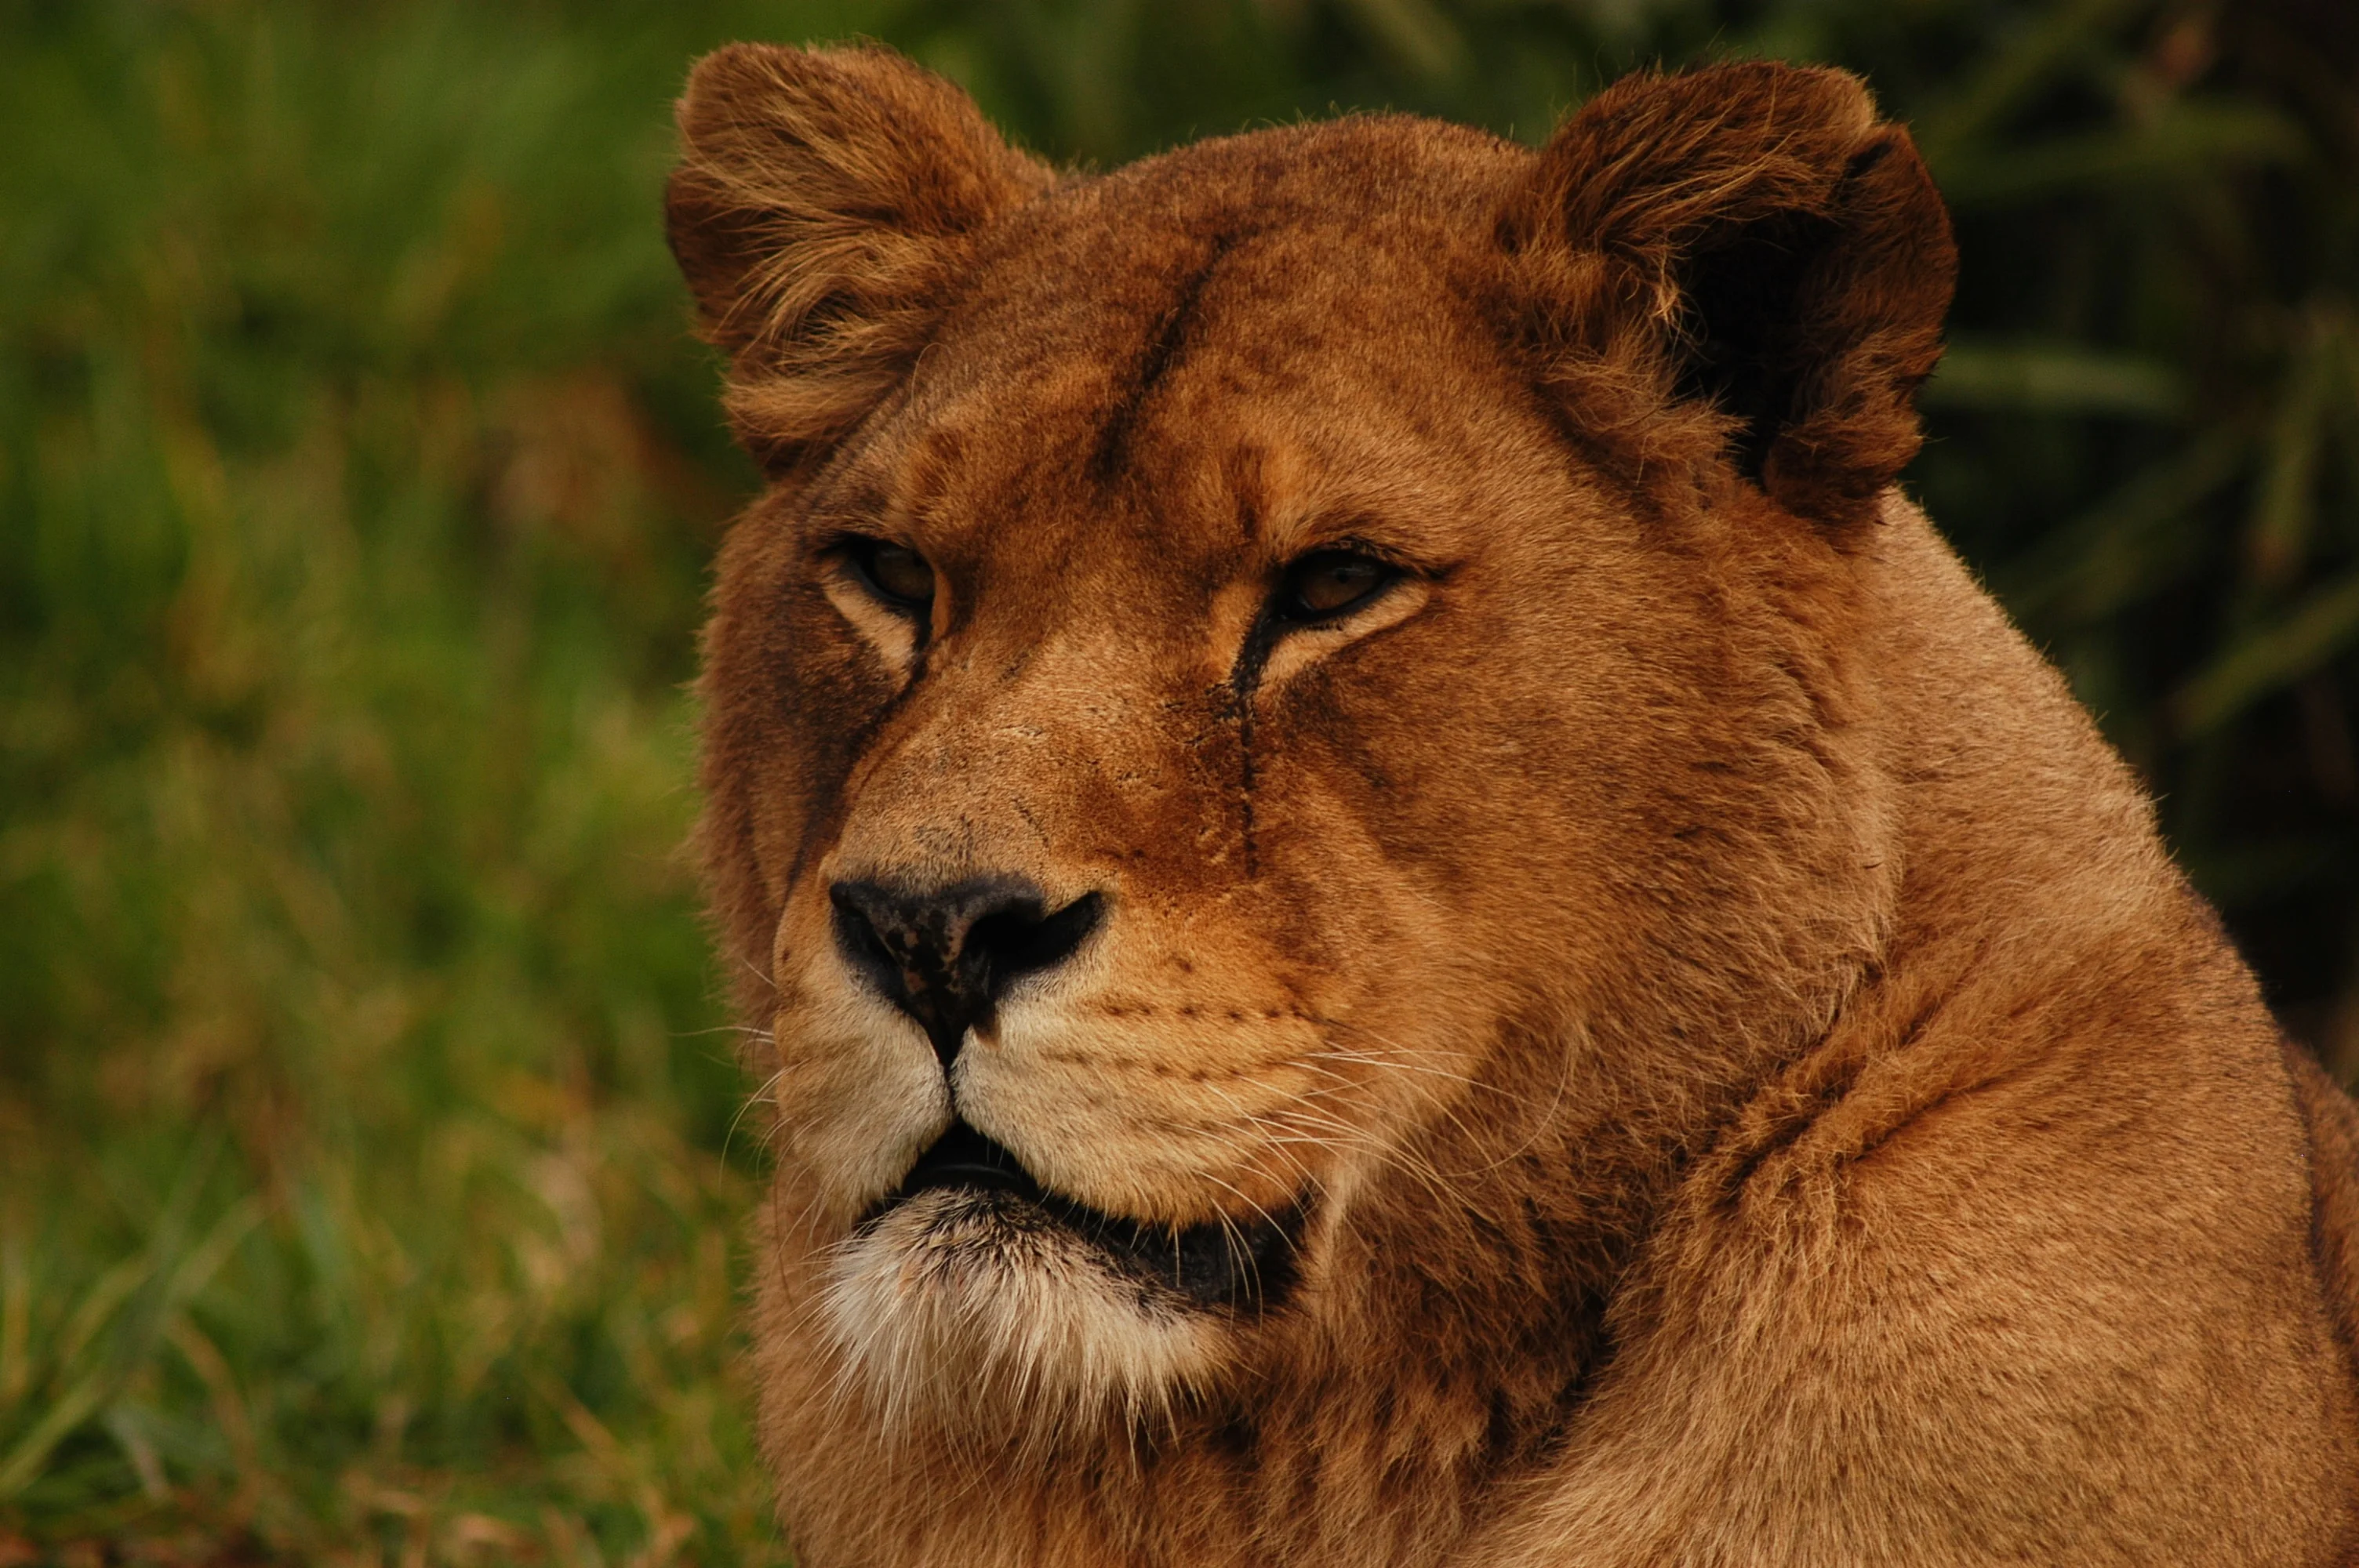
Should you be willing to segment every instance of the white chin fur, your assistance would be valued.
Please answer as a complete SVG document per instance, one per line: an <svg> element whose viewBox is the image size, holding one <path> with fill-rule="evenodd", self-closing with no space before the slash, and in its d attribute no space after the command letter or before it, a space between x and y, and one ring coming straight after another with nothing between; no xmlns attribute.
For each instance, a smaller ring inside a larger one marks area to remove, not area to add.
<svg viewBox="0 0 2359 1568"><path fill-rule="evenodd" d="M823 1319L851 1381L871 1400L887 1434L914 1421L1004 1433L1013 1425L1042 1435L1115 1413L1135 1423L1159 1415L1217 1369L1221 1328L1207 1315L1159 1296L1152 1286L1125 1279L1087 1242L1048 1217L994 1195L938 1191L916 1196L833 1251L823 1301Z"/></svg>

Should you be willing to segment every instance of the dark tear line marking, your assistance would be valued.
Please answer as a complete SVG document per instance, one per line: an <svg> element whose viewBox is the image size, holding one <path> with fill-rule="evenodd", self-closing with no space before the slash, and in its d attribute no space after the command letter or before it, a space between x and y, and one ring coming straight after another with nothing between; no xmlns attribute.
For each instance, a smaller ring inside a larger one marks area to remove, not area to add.
<svg viewBox="0 0 2359 1568"><path fill-rule="evenodd" d="M1237 234L1223 232L1215 235L1197 269L1182 283L1132 373L1130 384L1111 413L1091 462L1092 476L1102 485L1111 483L1121 467L1139 412L1147 397L1180 358L1202 294L1212 273L1238 242Z"/></svg>
<svg viewBox="0 0 2359 1568"><path fill-rule="evenodd" d="M1231 694L1230 708L1237 721L1240 761L1240 808L1244 866L1246 878L1252 881L1258 872L1255 809L1254 699L1267 660L1281 630L1276 618L1265 607L1248 631L1229 679Z"/></svg>

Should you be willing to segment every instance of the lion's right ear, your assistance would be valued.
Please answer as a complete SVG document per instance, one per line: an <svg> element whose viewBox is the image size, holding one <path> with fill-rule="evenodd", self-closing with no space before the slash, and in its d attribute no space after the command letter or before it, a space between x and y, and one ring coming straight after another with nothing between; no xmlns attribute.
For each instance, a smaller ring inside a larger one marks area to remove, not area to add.
<svg viewBox="0 0 2359 1568"><path fill-rule="evenodd" d="M1945 209L1905 129L1880 119L1863 83L1843 71L1748 61L1671 76L1631 75L1601 92L1561 126L1502 216L1497 236L1519 276L1524 332L1541 351L1541 377L1581 426L1634 452L1639 471L1661 471L1699 455L1723 460L1795 514L1834 524L1864 516L1920 445L1913 395L1937 362L1956 262Z"/></svg>
<svg viewBox="0 0 2359 1568"><path fill-rule="evenodd" d="M1045 166L1010 147L957 87L881 47L816 50L743 44L722 49L697 63L677 111L682 156L667 189L667 229L672 251L695 297L703 334L733 360L726 404L742 442L774 473L792 473L842 437L908 374L970 262L974 236L995 217L1048 188L1054 177Z"/></svg>

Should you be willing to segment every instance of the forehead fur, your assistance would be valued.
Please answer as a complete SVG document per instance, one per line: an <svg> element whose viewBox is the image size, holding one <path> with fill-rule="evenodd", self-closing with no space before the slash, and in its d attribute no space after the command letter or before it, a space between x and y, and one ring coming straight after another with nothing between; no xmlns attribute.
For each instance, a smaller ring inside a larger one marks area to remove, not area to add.
<svg viewBox="0 0 2359 1568"><path fill-rule="evenodd" d="M1365 320L1366 261L1433 264L1485 251L1492 222L1515 178L1534 155L1478 132L1387 115L1278 129L1197 144L1097 178L1071 180L1007 217L968 291L995 316L1018 322L1052 320L1048 335L1119 326L1159 341L1194 305L1196 293L1212 272L1241 272L1256 280L1258 303L1295 300L1347 319ZM1086 316L1068 310L1087 301Z"/></svg>
<svg viewBox="0 0 2359 1568"><path fill-rule="evenodd" d="M1438 402L1443 390L1387 369L1465 362L1489 329L1468 313L1499 281L1484 239L1507 187L1532 155L1473 132L1400 118L1369 118L1266 132L1190 146L1098 178L1071 181L1010 214L995 228L960 298L948 308L904 398L883 423L960 431L985 426L995 446L1024 448L1027 467L1052 459L1107 485L1134 462L1139 429L1175 382L1212 380L1219 399L1309 399L1324 361L1367 382L1352 401L1392 388Z"/></svg>

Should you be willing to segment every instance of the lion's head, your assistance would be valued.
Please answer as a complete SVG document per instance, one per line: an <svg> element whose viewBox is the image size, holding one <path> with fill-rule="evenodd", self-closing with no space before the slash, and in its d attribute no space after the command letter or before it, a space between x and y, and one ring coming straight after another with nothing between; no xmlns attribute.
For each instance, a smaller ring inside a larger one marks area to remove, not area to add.
<svg viewBox="0 0 2359 1568"><path fill-rule="evenodd" d="M1098 177L1059 175L1005 144L956 90L888 53L734 47L702 62L684 101L669 231L711 338L731 356L728 409L770 483L727 540L706 645L705 864L777 1121L769 1281L772 1397L909 1428L1042 1433L1200 1409L1408 1334L1432 1366L1514 1368L1468 1444L1506 1441L1577 1379L1619 1251L1690 1141L1745 1080L1822 1021L1874 954L1897 875L1843 631L1881 495L1917 445L1908 396L1934 362L1951 265L1942 210L1908 141L1843 74L1758 65L1627 81L1596 98L1541 152L1411 118L1353 118L1203 143Z"/></svg>

